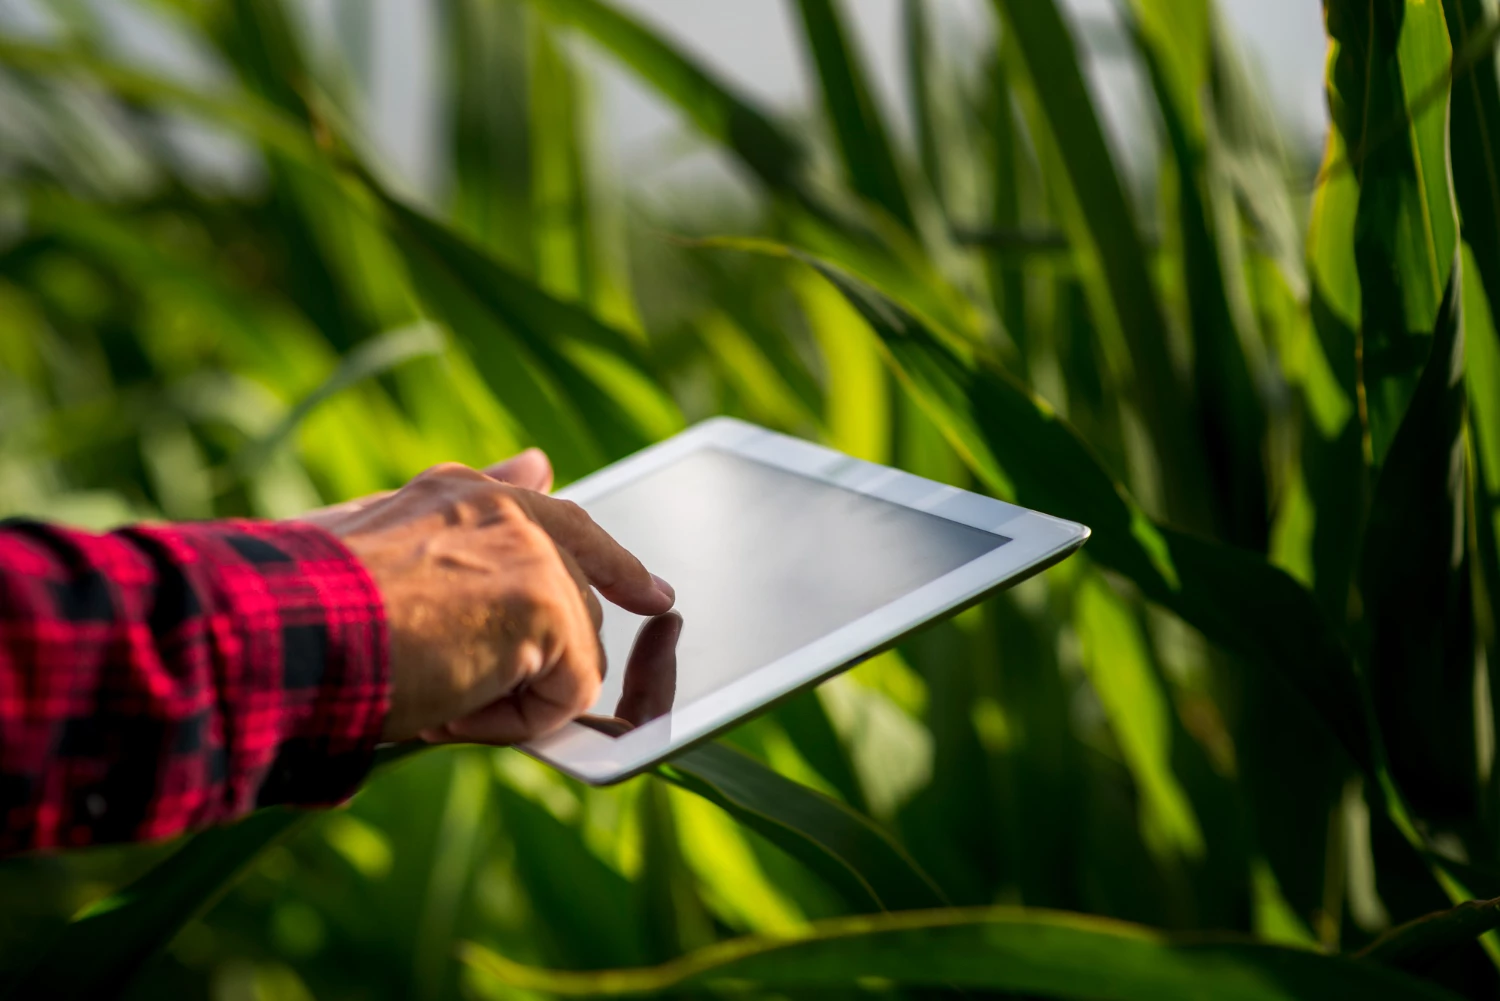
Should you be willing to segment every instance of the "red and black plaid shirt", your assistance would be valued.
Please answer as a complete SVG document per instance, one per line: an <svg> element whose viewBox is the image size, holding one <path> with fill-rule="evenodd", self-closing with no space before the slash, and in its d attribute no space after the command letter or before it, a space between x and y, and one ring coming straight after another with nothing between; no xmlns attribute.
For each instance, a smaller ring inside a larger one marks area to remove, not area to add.
<svg viewBox="0 0 1500 1001"><path fill-rule="evenodd" d="M241 521L142 526L96 535L14 519L0 526L0 852L158 838L231 819L269 803L329 804L350 796L367 772L388 707L388 642L381 598L367 572L333 535L308 524Z"/></svg>

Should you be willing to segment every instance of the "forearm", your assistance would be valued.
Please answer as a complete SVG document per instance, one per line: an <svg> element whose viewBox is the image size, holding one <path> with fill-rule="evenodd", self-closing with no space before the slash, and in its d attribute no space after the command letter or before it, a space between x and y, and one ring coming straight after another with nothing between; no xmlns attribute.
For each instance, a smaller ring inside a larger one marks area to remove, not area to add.
<svg viewBox="0 0 1500 1001"><path fill-rule="evenodd" d="M362 567L332 535L310 525L242 521L136 527L102 536L13 521L0 529L0 851L157 838L236 817L260 805L333 803L351 794L365 774L388 707L388 641L379 593Z"/></svg>

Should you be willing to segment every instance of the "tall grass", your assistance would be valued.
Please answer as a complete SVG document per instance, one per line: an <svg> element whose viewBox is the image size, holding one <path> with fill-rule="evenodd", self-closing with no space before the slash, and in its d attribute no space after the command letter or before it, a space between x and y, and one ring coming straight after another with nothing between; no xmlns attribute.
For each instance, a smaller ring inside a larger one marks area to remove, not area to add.
<svg viewBox="0 0 1500 1001"><path fill-rule="evenodd" d="M41 30L0 22L0 509L100 527L138 517L288 516L315 504L392 486L440 459L482 463L539 443L567 481L710 414L730 413L1093 525L1087 552L650 775L611 789L584 788L512 751L459 747L387 763L349 808L312 817L272 811L183 843L0 862L0 954L14 997L435 998L702 991L900 993L934 987L1086 998L1490 997L1497 967L1500 894L1500 780L1494 765L1500 578L1500 350L1489 304L1500 296L1500 97L1488 0L1328 0L1330 137L1316 178L1284 144L1256 79L1211 0L1122 1L1110 49L1146 82L1157 177L1127 177L1092 94L1081 29L1054 0L994 0L994 41L972 74L938 44L943 4L903 0L911 143L882 105L840 2L790 4L818 106L798 122L767 112L652 26L601 0L444 0L448 178L434 191L408 190L361 131L371 67L366 8L340 2L331 40L278 0L131 5L195 58L141 58L105 7L57 3ZM755 190L753 222L697 205L689 216L627 203L592 149L590 88L579 46L623 65Z"/></svg>

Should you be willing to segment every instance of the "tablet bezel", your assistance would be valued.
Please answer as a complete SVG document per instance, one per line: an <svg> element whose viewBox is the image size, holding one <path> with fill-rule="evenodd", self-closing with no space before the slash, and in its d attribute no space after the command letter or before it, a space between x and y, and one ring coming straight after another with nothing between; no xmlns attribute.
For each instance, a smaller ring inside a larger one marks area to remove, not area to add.
<svg viewBox="0 0 1500 1001"><path fill-rule="evenodd" d="M523 751L588 784L603 785L624 780L717 733L785 697L857 663L930 620L1056 562L1080 547L1090 535L1087 527L840 453L834 450L730 418L713 418L600 470L557 493L588 508L589 502L703 448L715 448L827 483L1008 537L1011 541L694 702L615 738L575 722L547 737L520 746Z"/></svg>

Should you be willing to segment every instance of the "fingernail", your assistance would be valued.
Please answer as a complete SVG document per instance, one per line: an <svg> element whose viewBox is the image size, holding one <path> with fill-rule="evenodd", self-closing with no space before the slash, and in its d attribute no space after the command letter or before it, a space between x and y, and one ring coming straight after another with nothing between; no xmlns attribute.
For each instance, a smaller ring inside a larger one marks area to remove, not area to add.
<svg viewBox="0 0 1500 1001"><path fill-rule="evenodd" d="M669 598L675 601L675 591L669 583L655 574L651 574L652 579L659 591Z"/></svg>

